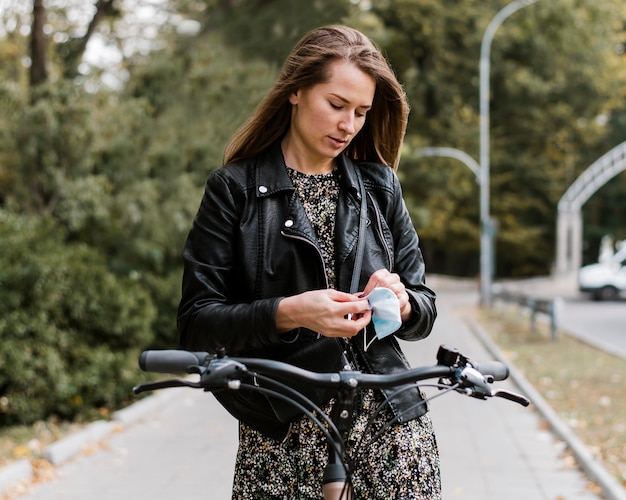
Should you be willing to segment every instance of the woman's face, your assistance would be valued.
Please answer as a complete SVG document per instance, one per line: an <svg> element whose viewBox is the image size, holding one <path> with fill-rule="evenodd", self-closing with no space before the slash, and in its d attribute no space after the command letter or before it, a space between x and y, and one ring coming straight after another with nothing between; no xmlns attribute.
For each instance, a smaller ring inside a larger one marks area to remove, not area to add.
<svg viewBox="0 0 626 500"><path fill-rule="evenodd" d="M309 88L299 90L290 96L289 100L292 105L291 125L284 144L287 150L286 155L304 165L289 165L293 168L310 169L318 172L332 169L334 158L344 150L364 125L367 111L371 108L376 88L375 80L351 63L341 60L330 63L328 80Z"/></svg>

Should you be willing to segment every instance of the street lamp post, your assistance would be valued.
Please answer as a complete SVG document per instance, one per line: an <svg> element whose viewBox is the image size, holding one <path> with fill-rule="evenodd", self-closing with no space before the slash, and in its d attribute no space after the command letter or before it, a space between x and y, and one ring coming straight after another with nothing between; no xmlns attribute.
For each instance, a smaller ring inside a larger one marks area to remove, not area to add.
<svg viewBox="0 0 626 500"><path fill-rule="evenodd" d="M447 157L452 158L462 162L464 164L474 173L477 182L480 182L480 166L473 158L466 153L455 148L445 147L425 147L427 148L416 149L415 154L419 157L430 157L428 156Z"/></svg>
<svg viewBox="0 0 626 500"><path fill-rule="evenodd" d="M492 41L496 31L503 21L518 10L536 2L538 0L517 0L507 5L496 14L489 24L483 36L481 47L479 72L480 76L480 207L481 230L480 247L481 252L480 259L480 269L481 277L480 282L481 304L490 305L491 301L491 288L493 273L494 252L493 239L495 226L490 214L490 166L489 162L490 154L489 121L490 67L490 53Z"/></svg>

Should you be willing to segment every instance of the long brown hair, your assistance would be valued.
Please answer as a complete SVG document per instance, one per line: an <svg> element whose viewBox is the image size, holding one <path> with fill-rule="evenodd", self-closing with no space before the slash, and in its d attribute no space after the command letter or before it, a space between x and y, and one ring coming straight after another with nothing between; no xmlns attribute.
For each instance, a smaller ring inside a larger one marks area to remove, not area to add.
<svg viewBox="0 0 626 500"><path fill-rule="evenodd" d="M290 95L300 89L305 89L326 81L329 75L329 63L341 59L351 63L376 81L376 89L373 104L364 126L343 153L354 159L381 162L396 169L400 158L400 151L406 130L409 108L404 91L387 61L371 40L355 29L339 25L332 25L313 30L303 37L289 55L277 80L249 120L234 134L225 150L224 163L254 156L285 135L290 125L291 113Z"/></svg>

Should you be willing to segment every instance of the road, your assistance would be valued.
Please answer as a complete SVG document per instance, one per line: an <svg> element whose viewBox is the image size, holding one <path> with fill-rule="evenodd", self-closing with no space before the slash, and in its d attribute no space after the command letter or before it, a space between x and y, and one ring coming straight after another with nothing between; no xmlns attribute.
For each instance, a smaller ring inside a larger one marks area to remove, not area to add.
<svg viewBox="0 0 626 500"><path fill-rule="evenodd" d="M609 352L614 353L626 359L626 300L600 302L579 298L569 298L564 301L562 312L559 316L558 321L560 328L572 335L590 344Z"/></svg>
<svg viewBox="0 0 626 500"><path fill-rule="evenodd" d="M567 275L516 280L501 280L498 285L500 289L512 292L518 292L528 296L542 298L563 298L562 306L557 318L558 327L569 334L607 352L613 353L626 359L626 299L611 301L594 301L587 295L581 294L578 290L576 273Z"/></svg>

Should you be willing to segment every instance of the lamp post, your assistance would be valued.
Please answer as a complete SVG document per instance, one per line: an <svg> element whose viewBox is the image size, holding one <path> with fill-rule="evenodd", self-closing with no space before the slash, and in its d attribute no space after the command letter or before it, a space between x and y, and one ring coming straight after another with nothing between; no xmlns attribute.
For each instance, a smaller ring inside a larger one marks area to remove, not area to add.
<svg viewBox="0 0 626 500"><path fill-rule="evenodd" d="M490 119L489 115L490 73L490 53L492 41L496 31L503 21L518 10L536 2L538 0L517 0L507 5L496 14L489 24L485 32L481 43L480 64L479 70L480 76L480 193L480 217L481 221L480 256L480 292L481 304L490 305L491 301L491 289L493 272L494 252L493 241L495 226L490 214L490 142L489 133Z"/></svg>

